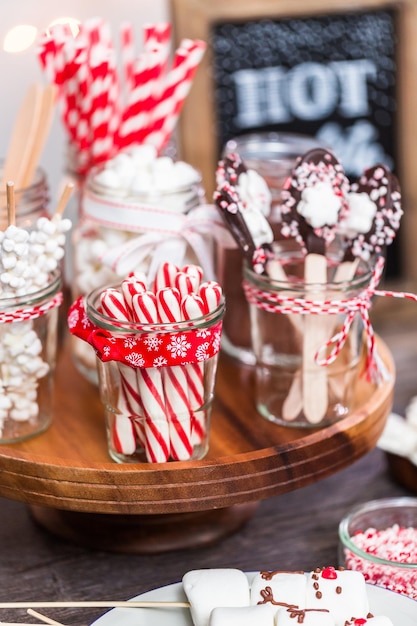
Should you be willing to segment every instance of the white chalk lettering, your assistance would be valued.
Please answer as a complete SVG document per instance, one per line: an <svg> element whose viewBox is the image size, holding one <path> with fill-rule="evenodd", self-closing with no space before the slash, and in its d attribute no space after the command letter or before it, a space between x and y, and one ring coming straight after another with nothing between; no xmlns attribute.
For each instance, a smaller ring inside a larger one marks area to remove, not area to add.
<svg viewBox="0 0 417 626"><path fill-rule="evenodd" d="M239 70L232 75L236 91L237 113L235 124L240 128L257 127L273 123L284 123L294 119L309 120L318 120L328 118L335 110L344 118L353 118L366 115L368 111L368 84L377 80L377 70L375 64L366 59L333 62L326 64L308 62L300 64L289 70L280 66L257 69Z"/></svg>

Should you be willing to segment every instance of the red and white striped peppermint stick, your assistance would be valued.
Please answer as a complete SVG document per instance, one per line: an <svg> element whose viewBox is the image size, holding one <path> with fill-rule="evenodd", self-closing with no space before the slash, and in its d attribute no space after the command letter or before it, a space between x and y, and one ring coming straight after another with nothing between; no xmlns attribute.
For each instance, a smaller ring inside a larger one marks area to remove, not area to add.
<svg viewBox="0 0 417 626"><path fill-rule="evenodd" d="M188 385L188 391L190 402L193 408L192 417L192 440L194 444L200 443L205 435L206 431L206 425L205 412L200 410L204 403L204 362L196 362L185 365ZM202 298L194 293L189 293L183 299L181 305L183 317L184 321L198 318L204 315L205 306Z"/></svg>
<svg viewBox="0 0 417 626"><path fill-rule="evenodd" d="M124 322L131 321L129 315L123 295L116 288L107 288L101 293L100 298L101 305L104 312L108 317Z"/></svg>
<svg viewBox="0 0 417 626"><path fill-rule="evenodd" d="M136 276L130 276L122 281L121 285L121 289L126 308L131 319L134 319L134 314L132 306L132 300L133 296L140 293L144 293L147 289L146 279L144 275L143 278Z"/></svg>
<svg viewBox="0 0 417 626"><path fill-rule="evenodd" d="M181 300L187 295L192 294L195 290L195 281L193 277L182 271L180 271L175 275L174 287L177 288L181 296Z"/></svg>
<svg viewBox="0 0 417 626"><path fill-rule="evenodd" d="M153 462L166 462L170 455L170 430L166 413L163 381L161 372L158 367L152 368L137 368L137 378L145 419L145 450L148 461ZM146 291L141 293L136 293L132 298L132 308L134 321L144 324L158 323L157 299L154 293Z"/></svg>
<svg viewBox="0 0 417 626"><path fill-rule="evenodd" d="M193 292L197 292L200 284L203 277L203 271L201 267L197 265L193 264L182 266L181 271L189 276L193 282Z"/></svg>
<svg viewBox="0 0 417 626"><path fill-rule="evenodd" d="M166 287L175 287L175 277L179 270L179 268L174 264L170 262L163 262L159 267L156 273L154 281L153 290L155 294Z"/></svg>
<svg viewBox="0 0 417 626"><path fill-rule="evenodd" d="M118 401L118 408L122 415L126 416L133 420L143 415L143 405L141 396L139 392L136 373L134 369L126 365L119 363L118 368L120 379L120 393ZM102 293L100 297L102 309L108 316L115 320L124 321L131 321L129 315L123 296L117 289L111 288L107 288ZM143 446L144 437L139 431L138 438ZM138 431L138 426L134 429Z"/></svg>
<svg viewBox="0 0 417 626"><path fill-rule="evenodd" d="M129 456L133 454L136 450L136 432L132 420L124 414L115 414L111 430L112 445L117 453Z"/></svg>
<svg viewBox="0 0 417 626"><path fill-rule="evenodd" d="M206 281L200 285L199 289L198 294L202 299L204 304L204 314L207 314L215 310L219 305L222 295L222 289L220 285L215 281Z"/></svg>
<svg viewBox="0 0 417 626"><path fill-rule="evenodd" d="M170 435L171 455L174 460L187 460L192 456L193 446L191 437L192 425L192 413L188 393L188 384L185 366L166 366L162 371L165 395L165 403L170 423ZM163 323L171 323L180 322L182 318L180 302L181 297L178 289L168 287L158 291L156 295L157 300L159 320ZM183 349L181 336L179 336L178 351Z"/></svg>

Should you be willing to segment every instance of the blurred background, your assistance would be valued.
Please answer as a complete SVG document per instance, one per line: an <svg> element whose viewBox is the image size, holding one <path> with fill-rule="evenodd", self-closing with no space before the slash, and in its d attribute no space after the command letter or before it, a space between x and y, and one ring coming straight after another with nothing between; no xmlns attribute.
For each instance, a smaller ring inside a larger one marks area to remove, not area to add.
<svg viewBox="0 0 417 626"><path fill-rule="evenodd" d="M17 110L30 83L38 81L45 85L46 79L41 70L36 53L36 43L41 33L56 21L68 22L73 19L75 27L77 22L82 22L91 17L102 17L110 22L115 43L118 39L118 30L121 22L128 21L135 27L135 41L139 47L141 41L143 24L168 20L167 0L79 0L4 0L0 0L0 78L2 85L0 128L0 154L3 158L6 152ZM52 195L57 195L65 162L65 132L56 110L53 125L40 163L47 172Z"/></svg>

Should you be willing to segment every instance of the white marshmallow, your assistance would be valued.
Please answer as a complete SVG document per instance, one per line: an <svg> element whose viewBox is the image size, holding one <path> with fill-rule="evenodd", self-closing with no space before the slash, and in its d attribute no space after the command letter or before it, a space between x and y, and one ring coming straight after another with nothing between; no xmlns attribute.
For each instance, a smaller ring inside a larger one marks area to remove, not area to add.
<svg viewBox="0 0 417 626"><path fill-rule="evenodd" d="M212 610L208 626L274 626L274 613L269 605L259 605L247 607L217 607Z"/></svg>
<svg viewBox="0 0 417 626"><path fill-rule="evenodd" d="M370 626L394 626L392 622L388 617L384 616L374 616L367 618L362 618L361 622L361 626L366 626L367 623ZM355 626L355 618L351 621L347 621L345 626Z"/></svg>
<svg viewBox="0 0 417 626"><path fill-rule="evenodd" d="M277 611L276 618L276 624L279 626L295 626L301 622L304 626L335 626L335 622L330 612L322 610L316 609L311 610L307 609L293 610L282 608ZM297 621L299 616L302 617L302 622Z"/></svg>
<svg viewBox="0 0 417 626"><path fill-rule="evenodd" d="M251 604L257 604L270 598L275 603L284 603L288 605L293 605L299 608L305 608L305 599L306 593L307 577L304 573L298 572L258 572L254 578L251 585Z"/></svg>
<svg viewBox="0 0 417 626"><path fill-rule="evenodd" d="M369 603L366 590L365 579L362 573L350 570L338 570L330 567L309 573L307 577L306 608L322 608L329 609L335 621L336 626L344 626L346 621L353 616L363 616L369 614Z"/></svg>
<svg viewBox="0 0 417 626"><path fill-rule="evenodd" d="M195 626L208 626L211 612L215 607L245 607L249 606L250 595L249 588L249 583L245 574L241 570L230 568L204 569L190 571L185 574L182 581L184 590L190 603L190 609L193 620Z"/></svg>

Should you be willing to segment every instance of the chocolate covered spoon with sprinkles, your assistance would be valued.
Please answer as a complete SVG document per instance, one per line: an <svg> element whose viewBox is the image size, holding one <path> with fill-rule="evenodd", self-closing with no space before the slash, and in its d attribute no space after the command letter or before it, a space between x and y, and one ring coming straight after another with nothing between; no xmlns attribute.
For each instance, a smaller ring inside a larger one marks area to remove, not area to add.
<svg viewBox="0 0 417 626"><path fill-rule="evenodd" d="M395 175L384 165L379 164L365 170L357 182L353 183L348 197L349 211L347 217L339 222L338 231L342 238L345 248L344 256L335 273L334 282L340 282L353 279L360 259L367 263L376 255L383 254L388 246L392 244L398 230L403 212L401 205L401 192L399 182Z"/></svg>
<svg viewBox="0 0 417 626"><path fill-rule="evenodd" d="M319 286L327 283L327 260L326 255L329 244L335 239L339 221L345 218L349 209L347 200L350 184L338 159L331 152L317 147L298 159L291 176L286 181L282 195L283 204L281 208L283 236L295 238L305 253L304 279L308 292L307 297L312 300L322 300L325 296L324 290ZM304 319L303 349L302 358L302 382L303 412L308 422L318 425L325 417L328 405L327 375L325 367L317 365L314 355L327 339L328 325L324 316L319 314L305 314Z"/></svg>
<svg viewBox="0 0 417 626"><path fill-rule="evenodd" d="M247 261L254 271L259 274L267 274L276 280L286 280L286 276L280 264L275 261L272 249L273 232L266 218L270 209L271 193L264 180L255 170L247 169L239 154L229 154L223 160L219 161L216 173L216 190L214 194L214 201L231 233Z"/></svg>

